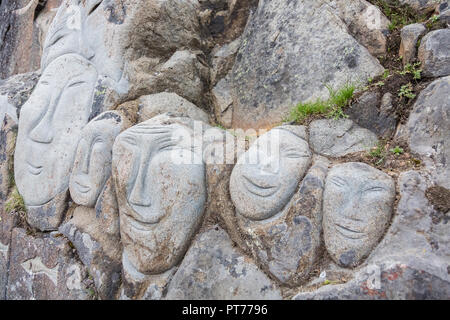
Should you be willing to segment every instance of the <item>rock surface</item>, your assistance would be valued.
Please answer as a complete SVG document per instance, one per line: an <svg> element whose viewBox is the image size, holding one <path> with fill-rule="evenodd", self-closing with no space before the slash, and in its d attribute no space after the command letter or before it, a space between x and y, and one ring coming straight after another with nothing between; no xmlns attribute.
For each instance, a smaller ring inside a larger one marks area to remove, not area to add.
<svg viewBox="0 0 450 320"><path fill-rule="evenodd" d="M328 96L327 84L336 89L349 81L364 81L383 72L383 68L375 58L347 32L347 27L325 2L313 0L287 2L280 0L272 1L264 0L259 2L258 9L249 19L232 73L232 81L234 102L233 109L233 127L246 129L251 127L258 128L277 123L288 114L291 108L299 102Z"/></svg>
<svg viewBox="0 0 450 320"><path fill-rule="evenodd" d="M281 299L281 294L273 282L246 257L234 248L226 232L217 226L213 227L198 235L168 287L166 299L190 299L194 300L213 299L234 299Z"/></svg>
<svg viewBox="0 0 450 320"><path fill-rule="evenodd" d="M418 56L422 64L423 74L425 76L434 77L438 77L450 75L450 29L439 29L441 30L436 30L429 33L422 39L419 49Z"/></svg>
<svg viewBox="0 0 450 320"><path fill-rule="evenodd" d="M401 42L399 52L399 56L401 56L404 65L405 65L414 61L416 57L417 51L417 44L420 37L424 35L426 31L426 27L424 25L417 23L411 24L402 28L401 33Z"/></svg>
<svg viewBox="0 0 450 320"><path fill-rule="evenodd" d="M450 171L448 165L450 161L450 98L449 94L450 86L450 77L445 77L436 80L421 92L413 108L406 126L408 138L407 139L412 152L416 153L433 173L436 183L450 190Z"/></svg>
<svg viewBox="0 0 450 320"><path fill-rule="evenodd" d="M312 149L317 153L325 156L336 157L340 157L351 153L368 150L376 145L378 140L376 135L372 132L356 125L352 120L346 119L335 120L331 119L313 121L310 125L310 138L309 138Z"/></svg>

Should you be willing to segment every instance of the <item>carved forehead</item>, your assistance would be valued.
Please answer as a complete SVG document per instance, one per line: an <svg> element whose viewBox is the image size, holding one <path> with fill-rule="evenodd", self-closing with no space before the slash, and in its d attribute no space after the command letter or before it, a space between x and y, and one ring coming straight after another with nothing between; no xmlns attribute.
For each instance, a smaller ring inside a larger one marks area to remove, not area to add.
<svg viewBox="0 0 450 320"><path fill-rule="evenodd" d="M59 57L54 60L47 66L42 75L41 80L51 81L52 80L61 83L77 77L91 81L95 81L97 74L96 70L93 64L86 59L78 55L74 54L68 54Z"/></svg>
<svg viewBox="0 0 450 320"><path fill-rule="evenodd" d="M301 137L295 134L289 130L286 130L282 128L275 128L264 134L257 139L252 146L262 146L270 144L279 145L280 148L287 147L292 147L300 149L309 149L307 141Z"/></svg>
<svg viewBox="0 0 450 320"><path fill-rule="evenodd" d="M360 163L351 162L349 163L340 164L335 166L330 170L327 178L327 182L332 182L332 181L348 185L350 187L356 188L371 184L377 184L386 186L387 189L390 189L394 187L392 178L385 173L366 164Z"/></svg>

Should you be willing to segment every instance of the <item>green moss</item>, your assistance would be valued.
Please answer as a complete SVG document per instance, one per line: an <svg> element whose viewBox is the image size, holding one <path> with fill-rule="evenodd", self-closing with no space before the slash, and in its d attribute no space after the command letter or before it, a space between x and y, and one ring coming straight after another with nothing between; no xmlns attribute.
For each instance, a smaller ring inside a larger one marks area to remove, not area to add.
<svg viewBox="0 0 450 320"><path fill-rule="evenodd" d="M355 85L348 83L338 90L335 90L328 86L327 86L330 96L328 100L318 99L312 102L300 103L292 109L289 117L286 121L293 121L299 123L303 121L310 116L315 115L323 115L327 117L341 118L346 116L343 111L343 108L349 104L353 97L356 87Z"/></svg>
<svg viewBox="0 0 450 320"><path fill-rule="evenodd" d="M14 211L19 212L26 212L26 208L22 197L19 193L16 186L14 186L5 204L5 210L8 212Z"/></svg>

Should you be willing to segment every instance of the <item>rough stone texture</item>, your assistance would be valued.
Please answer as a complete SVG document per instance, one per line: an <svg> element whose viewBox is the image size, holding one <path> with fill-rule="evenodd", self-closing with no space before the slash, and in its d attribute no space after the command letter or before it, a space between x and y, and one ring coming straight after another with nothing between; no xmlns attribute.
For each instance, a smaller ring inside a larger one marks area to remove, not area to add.
<svg viewBox="0 0 450 320"><path fill-rule="evenodd" d="M241 37L233 41L222 46L217 46L212 50L211 55L212 64L211 69L211 84L216 85L218 81L225 77L229 72L232 69L235 59L237 53L241 44Z"/></svg>
<svg viewBox="0 0 450 320"><path fill-rule="evenodd" d="M430 177L419 171L409 171L401 174L399 178L399 186L401 198L398 204L397 213L385 237L368 259L363 268L355 274L354 279L345 284L339 285L329 285L312 292L301 292L293 299L448 299L450 292L450 277L448 273L450 252L449 247L450 242L448 217L434 209L425 196L426 191L432 184Z"/></svg>
<svg viewBox="0 0 450 320"><path fill-rule="evenodd" d="M346 119L335 120L333 119L314 120L310 125L310 143L313 150L317 153L325 156L336 157L340 157L351 153L368 150L376 145L378 140L376 134L366 129L357 126L352 120Z"/></svg>
<svg viewBox="0 0 450 320"><path fill-rule="evenodd" d="M271 130L258 138L252 145L247 152L240 156L233 170L230 181L230 190L231 198L239 214L248 219L258 221L269 219L281 211L291 199L310 164L312 155L307 142L295 133L296 128L285 127L281 126Z"/></svg>
<svg viewBox="0 0 450 320"><path fill-rule="evenodd" d="M392 94L386 93L381 99L381 94L378 92L367 92L357 99L359 100L346 110L346 114L348 114L351 120L353 120L356 124L373 132L379 136L389 138L395 131L397 124L397 117L392 105Z"/></svg>
<svg viewBox="0 0 450 320"><path fill-rule="evenodd" d="M77 250L80 259L89 270L89 274L93 277L98 294L101 299L115 299L119 288L121 276L121 258L122 248L120 243L119 224L119 216L118 209L114 194L110 184L108 186L110 195L102 195L103 200L101 208L88 208L80 206L75 209L69 221L60 226L59 231L69 239Z"/></svg>
<svg viewBox="0 0 450 320"><path fill-rule="evenodd" d="M12 231L10 266L7 293L7 299L11 300L24 299L28 300L41 299L54 299L58 300L67 299L90 299L90 294L86 284L87 273L85 267L74 258L67 241L63 238L47 234L40 237L35 237L27 234L26 230L17 228Z"/></svg>
<svg viewBox="0 0 450 320"><path fill-rule="evenodd" d="M328 168L328 161L319 159L308 172L302 181L297 192L283 211L270 219L262 221L254 221L244 218L238 214L239 227L245 236L246 245L250 248L256 260L270 273L283 284L290 286L296 286L309 275L322 252L321 234L322 230L322 195Z"/></svg>
<svg viewBox="0 0 450 320"><path fill-rule="evenodd" d="M9 115L5 115L4 119L0 125L0 188L0 204L4 202L7 198L11 185L11 181L14 175L12 166L15 143L17 131L17 124Z"/></svg>
<svg viewBox="0 0 450 320"><path fill-rule="evenodd" d="M417 44L420 37L424 35L426 31L426 27L423 24L417 23L411 24L402 28L401 33L401 42L399 52L399 56L402 56L403 65L413 62L416 58L417 50Z"/></svg>
<svg viewBox="0 0 450 320"><path fill-rule="evenodd" d="M325 244L328 251L335 262L345 267L353 267L357 265L369 254L379 241L389 223L392 214L395 197L395 184L393 179L386 174L366 164L351 162L334 166L328 174L325 186L323 207L324 215L323 223Z"/></svg>
<svg viewBox="0 0 450 320"><path fill-rule="evenodd" d="M408 5L413 9L420 13L429 13L433 11L437 8L441 1L442 0L399 0L401 4L404 4ZM388 0L386 1L394 3L394 0Z"/></svg>
<svg viewBox="0 0 450 320"><path fill-rule="evenodd" d="M386 53L387 47L387 36L389 32L389 26L390 22L388 18L383 14L379 8L364 0L355 0L351 1L343 0L334 0L330 5L338 10L338 14L348 27L350 32L362 45L366 47L373 56L377 57Z"/></svg>
<svg viewBox="0 0 450 320"><path fill-rule="evenodd" d="M9 270L9 262L11 242L11 235L13 228L17 225L18 219L18 214L15 212L5 212L3 204L0 204L0 300L6 300L7 285Z"/></svg>
<svg viewBox="0 0 450 320"><path fill-rule="evenodd" d="M158 115L168 112L174 115L188 117L194 120L201 121L207 123L209 122L209 117L207 113L200 109L190 102L175 93L164 92L141 97L139 99L139 123L150 119Z"/></svg>
<svg viewBox="0 0 450 320"><path fill-rule="evenodd" d="M231 90L231 86L229 77L225 77L217 83L217 85L212 89L211 94L212 98L212 102L216 119L220 124L229 129L232 125L233 105L233 99Z"/></svg>
<svg viewBox="0 0 450 320"><path fill-rule="evenodd" d="M447 24L447 29L450 25L450 2L447 0L448 1L443 1L437 10L439 14L439 20Z"/></svg>
<svg viewBox="0 0 450 320"><path fill-rule="evenodd" d="M171 118L166 115L161 115L125 130L117 138L113 148L113 176L118 199L120 214L120 229L124 252L135 269L143 274L157 274L162 273L177 265L188 248L191 240L201 224L206 200L205 168L201 155L195 146L202 142L195 141L192 124L183 123L182 118Z"/></svg>
<svg viewBox="0 0 450 320"><path fill-rule="evenodd" d="M97 79L97 73L95 67L89 62L80 56L69 54L55 59L45 70L30 98L22 107L14 161L15 178L18 189L29 209L28 220L31 225L42 230L57 229L63 214L57 209L64 208L63 204L54 202L56 195L61 195L59 200L65 200L64 193L68 191L70 170L73 162L82 127L87 123L90 115L94 93L94 86ZM44 222L46 213L42 214L44 210L57 210L49 214L49 220ZM35 192L37 187L41 192Z"/></svg>
<svg viewBox="0 0 450 320"><path fill-rule="evenodd" d="M256 128L272 125L283 119L297 102L329 97L327 85L337 88L349 81L364 81L368 78L383 73L383 68L375 58L347 32L347 27L324 1L310 0L302 1L264 0L259 2L258 9L250 18L242 38L242 43L232 73L233 96L235 100L233 108L233 127L246 129L251 127Z"/></svg>
<svg viewBox="0 0 450 320"><path fill-rule="evenodd" d="M422 39L419 49L418 57L421 62L421 66L423 70L423 76L438 77L450 75L450 29L439 29L441 30L436 30L429 33Z"/></svg>
<svg viewBox="0 0 450 320"><path fill-rule="evenodd" d="M450 190L450 171L448 165L450 161L450 77L446 77L434 81L425 89L420 94L413 108L406 126L407 140L412 152L418 155L424 161L426 165L433 173L436 183Z"/></svg>
<svg viewBox="0 0 450 320"><path fill-rule="evenodd" d="M38 1L24 0L5 0L0 3L0 80L15 74L32 71L30 64L32 60L31 49L33 38L33 24L35 11Z"/></svg>
<svg viewBox="0 0 450 320"><path fill-rule="evenodd" d="M22 106L28 99L37 83L40 76L40 72L31 72L29 73L21 74L13 76L9 78L3 82L0 82L0 120L3 121L4 114L8 114L11 118L17 121Z"/></svg>
<svg viewBox="0 0 450 320"><path fill-rule="evenodd" d="M107 182L111 175L112 149L115 139L120 132L131 126L130 123L124 115L117 111L107 111L94 118L82 130L78 144L69 182L69 188L71 197L75 203L89 207L94 207Z"/></svg>
<svg viewBox="0 0 450 320"><path fill-rule="evenodd" d="M217 226L213 227L198 235L168 287L166 299L190 299L195 300L214 299L281 299L281 293L265 274L256 267L249 258L244 256L234 248L226 232Z"/></svg>

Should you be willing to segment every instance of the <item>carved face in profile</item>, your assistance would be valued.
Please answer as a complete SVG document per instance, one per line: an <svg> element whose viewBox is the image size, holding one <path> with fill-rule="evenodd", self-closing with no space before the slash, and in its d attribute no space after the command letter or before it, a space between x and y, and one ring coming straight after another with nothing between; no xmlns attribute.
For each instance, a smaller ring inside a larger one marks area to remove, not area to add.
<svg viewBox="0 0 450 320"><path fill-rule="evenodd" d="M82 131L80 140L78 144L76 155L70 179L69 188L71 196L75 203L90 207L94 206L107 180L111 174L112 150L113 144L116 137L120 132L124 121L119 113L113 111L109 111L101 114L95 118L84 127Z"/></svg>
<svg viewBox="0 0 450 320"><path fill-rule="evenodd" d="M162 273L177 264L188 247L191 238L199 227L203 213L206 195L205 178L205 168L200 155L192 149L191 129L177 123L158 125L153 119L137 125L121 133L114 144L113 155L113 176L117 190L120 213L120 230L125 253L132 265L140 272L154 274ZM183 164L185 158L190 160Z"/></svg>
<svg viewBox="0 0 450 320"><path fill-rule="evenodd" d="M39 206L47 203L60 193L68 189L69 177L81 131L88 121L90 113L97 73L93 65L83 58L76 55L66 55L56 59L46 68L28 101L22 107L19 122L19 127L15 155L15 179L19 191L24 198L26 204L32 206Z"/></svg>
<svg viewBox="0 0 450 320"><path fill-rule="evenodd" d="M232 200L239 214L251 220L262 220L267 219L281 211L291 198L310 163L312 156L307 142L289 130L276 128L263 135L256 140L246 153L239 158L233 170L230 181L230 191Z"/></svg>
<svg viewBox="0 0 450 320"><path fill-rule="evenodd" d="M363 163L346 163L332 167L328 175L325 186L323 209L324 215L323 222L325 243L328 251L334 260L342 266L356 266L375 246L384 232L390 220L395 196L395 185L393 179L384 173Z"/></svg>

